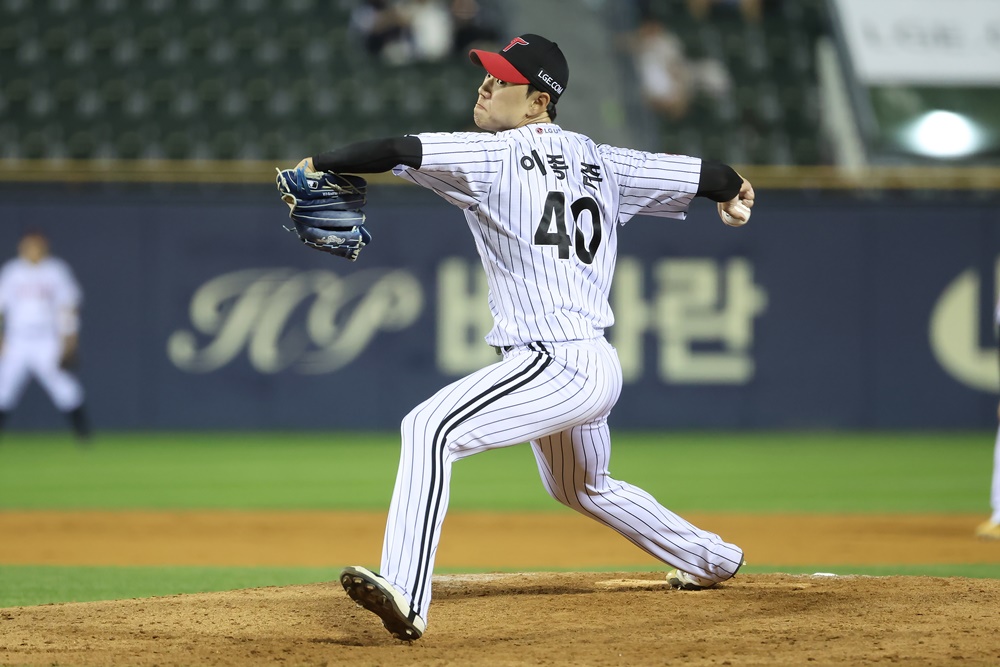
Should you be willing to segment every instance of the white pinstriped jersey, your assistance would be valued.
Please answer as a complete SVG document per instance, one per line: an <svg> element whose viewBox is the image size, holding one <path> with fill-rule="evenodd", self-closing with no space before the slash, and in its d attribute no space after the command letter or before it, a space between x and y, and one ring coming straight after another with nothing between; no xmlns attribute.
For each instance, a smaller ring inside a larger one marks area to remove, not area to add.
<svg viewBox="0 0 1000 667"><path fill-rule="evenodd" d="M495 324L485 341L497 347L534 341L560 342L596 338L614 321L608 300L617 254L616 222L622 225L637 213L683 219L700 182L700 158L646 152L597 144L584 135L565 131L555 124L532 124L498 133L422 133L416 135L422 143L422 163L419 170L397 165L395 174L434 191L463 210L476 242L489 283L489 304Z"/></svg>

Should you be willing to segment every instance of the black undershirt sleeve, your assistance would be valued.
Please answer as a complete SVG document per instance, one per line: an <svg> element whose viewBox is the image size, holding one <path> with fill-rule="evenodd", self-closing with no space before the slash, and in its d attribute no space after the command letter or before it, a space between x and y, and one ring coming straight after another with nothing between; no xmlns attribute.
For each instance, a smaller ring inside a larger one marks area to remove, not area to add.
<svg viewBox="0 0 1000 667"><path fill-rule="evenodd" d="M729 201L738 195L743 181L737 172L729 166L718 161L702 159L702 163L698 190L695 196L701 196L717 202Z"/></svg>
<svg viewBox="0 0 1000 667"><path fill-rule="evenodd" d="M399 137L371 140L353 143L340 148L313 156L314 167L319 171L342 173L376 173L388 171L400 164L419 169L422 161L422 145L418 137L414 136Z"/></svg>

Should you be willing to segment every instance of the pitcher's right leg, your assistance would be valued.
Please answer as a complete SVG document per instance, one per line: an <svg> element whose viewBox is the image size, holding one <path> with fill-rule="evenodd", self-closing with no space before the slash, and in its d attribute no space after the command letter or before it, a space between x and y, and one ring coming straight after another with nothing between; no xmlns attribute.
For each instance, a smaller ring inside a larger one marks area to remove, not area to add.
<svg viewBox="0 0 1000 667"><path fill-rule="evenodd" d="M732 577L743 563L743 552L739 547L725 542L716 534L700 529L659 504L650 494L635 486L612 478L608 471L610 452L610 433L605 421L581 426L532 442L532 446L543 482L548 492L558 501L610 527L647 553L677 569L694 576L707 587Z"/></svg>

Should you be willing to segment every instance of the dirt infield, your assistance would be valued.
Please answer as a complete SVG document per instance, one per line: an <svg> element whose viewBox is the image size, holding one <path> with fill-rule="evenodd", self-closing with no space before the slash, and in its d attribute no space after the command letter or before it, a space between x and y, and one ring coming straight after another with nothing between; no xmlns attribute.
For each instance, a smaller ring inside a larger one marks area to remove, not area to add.
<svg viewBox="0 0 1000 667"><path fill-rule="evenodd" d="M632 546L593 523L568 514L497 515L456 513L448 517L438 561L439 567L525 568L591 568L609 564L650 569L643 573L551 573L437 576L427 636L410 646L386 635L375 617L355 607L336 582L119 601L61 604L0 610L0 665L646 665L961 664L1000 665L1000 580L918 577L801 576L745 573L715 590L691 593L668 589L658 568ZM0 540L0 564L338 565L377 562L384 516L319 513L94 513L0 512L0 535L19 538ZM700 514L688 518L745 546L751 565L939 563L1000 563L1000 543L976 542L970 534L980 516L797 517Z"/></svg>

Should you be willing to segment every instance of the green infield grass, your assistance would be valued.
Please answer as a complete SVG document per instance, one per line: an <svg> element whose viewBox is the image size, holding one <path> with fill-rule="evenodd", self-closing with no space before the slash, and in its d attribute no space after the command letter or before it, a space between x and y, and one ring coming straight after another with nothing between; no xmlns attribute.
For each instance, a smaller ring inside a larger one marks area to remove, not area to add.
<svg viewBox="0 0 1000 667"><path fill-rule="evenodd" d="M388 505L397 465L399 437L393 433L102 433L88 447L80 447L63 433L14 432L0 440L0 511L110 509L384 510ZM861 433L687 432L647 433L617 432L613 448L611 474L646 489L676 511L851 513L987 513L994 437L992 432L865 432ZM0 565L0 607L58 602L140 597L335 580L336 572L322 568L174 567L91 567ZM458 462L454 467L451 510L567 511L544 494L529 447L521 446L486 453ZM1000 578L1000 565L836 566L783 567L779 566L748 567L747 572L832 572L838 574L902 574Z"/></svg>
<svg viewBox="0 0 1000 667"><path fill-rule="evenodd" d="M338 579L339 569L299 567L256 567L52 566L0 565L0 608L55 603L126 599L300 584L329 583L332 596L343 593ZM810 574L821 572L842 575L865 575L878 576L899 575L983 578L1000 578L1000 565L945 565L853 566L820 564L806 567L797 565L760 567L744 566L742 573L769 573ZM605 568L590 568L594 571L649 571L649 567L610 566ZM434 571L438 574L475 573L483 570L442 568Z"/></svg>
<svg viewBox="0 0 1000 667"><path fill-rule="evenodd" d="M218 567L190 566L180 567L104 566L49 566L7 565L0 567L0 607L22 606L52 603L123 599L172 595L182 593L208 592L272 586L281 586L328 581L340 591L338 579L339 570L327 568L291 567Z"/></svg>

